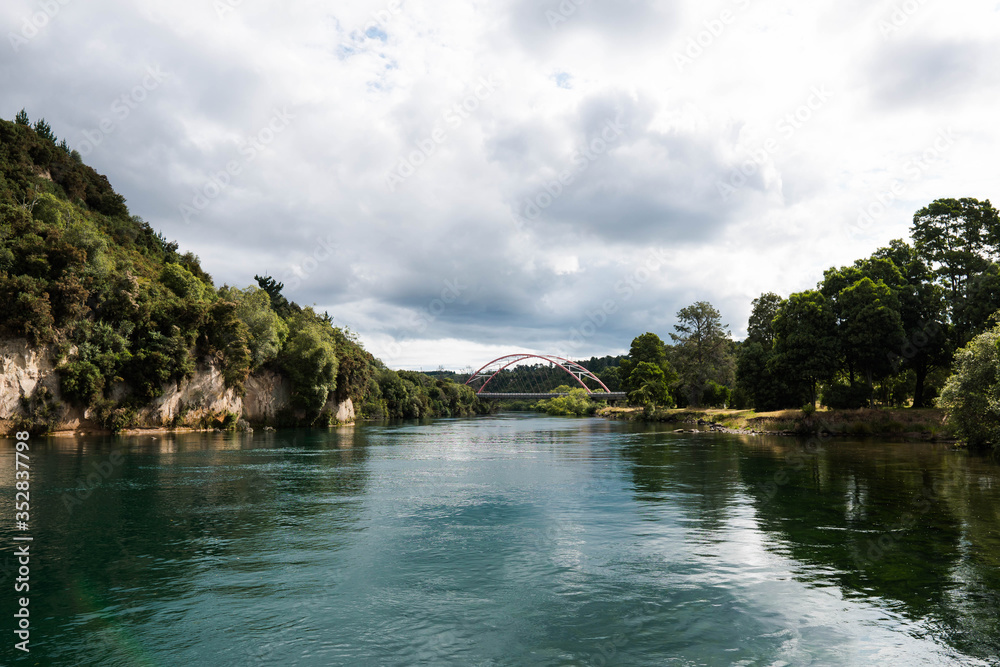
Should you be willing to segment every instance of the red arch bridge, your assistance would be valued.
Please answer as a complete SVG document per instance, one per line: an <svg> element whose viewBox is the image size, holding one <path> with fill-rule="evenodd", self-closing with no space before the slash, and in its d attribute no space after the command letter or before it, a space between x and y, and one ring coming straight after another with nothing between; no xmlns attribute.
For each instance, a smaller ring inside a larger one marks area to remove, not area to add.
<svg viewBox="0 0 1000 667"><path fill-rule="evenodd" d="M593 373L578 363L558 356L523 353L506 355L493 360L482 367L471 375L465 384L475 390L478 397L487 400L539 400L568 395L567 393L549 392L521 387L512 387L508 379L510 368L523 362L535 361L549 364L553 367L565 372L569 376L567 384L571 385L575 384L586 390L593 400L616 401L626 400L626 392L613 392Z"/></svg>

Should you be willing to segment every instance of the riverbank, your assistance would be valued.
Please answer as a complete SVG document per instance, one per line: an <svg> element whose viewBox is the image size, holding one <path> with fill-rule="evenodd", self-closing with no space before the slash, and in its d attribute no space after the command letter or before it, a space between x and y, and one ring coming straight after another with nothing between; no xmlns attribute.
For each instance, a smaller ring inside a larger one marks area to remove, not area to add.
<svg viewBox="0 0 1000 667"><path fill-rule="evenodd" d="M880 409L836 410L820 409L809 415L801 410L785 410L759 413L753 410L693 409L659 409L647 414L642 408L612 407L600 409L596 415L611 419L708 426L710 430L741 434L850 436L861 437L873 436L938 441L953 441L954 434L946 423L944 411L936 408L919 409L897 408Z"/></svg>

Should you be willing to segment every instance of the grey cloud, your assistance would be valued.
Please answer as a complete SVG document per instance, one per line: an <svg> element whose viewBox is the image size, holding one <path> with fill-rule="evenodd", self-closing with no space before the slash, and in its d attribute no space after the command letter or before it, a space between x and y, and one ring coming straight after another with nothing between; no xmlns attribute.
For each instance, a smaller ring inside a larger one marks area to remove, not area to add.
<svg viewBox="0 0 1000 667"><path fill-rule="evenodd" d="M915 37L904 42L890 44L874 53L867 66L871 96L877 105L887 107L907 107L933 105L954 105L962 98L975 92L982 86L992 85L996 78L992 68L987 68L985 63L996 62L998 48L993 44L953 40L932 42Z"/></svg>
<svg viewBox="0 0 1000 667"><path fill-rule="evenodd" d="M582 30L586 30L611 42L624 39L631 40L665 40L673 31L676 21L677 11L674 4L643 0L520 0L511 6L508 17L509 31L526 48L532 51L543 52L548 50L561 33Z"/></svg>

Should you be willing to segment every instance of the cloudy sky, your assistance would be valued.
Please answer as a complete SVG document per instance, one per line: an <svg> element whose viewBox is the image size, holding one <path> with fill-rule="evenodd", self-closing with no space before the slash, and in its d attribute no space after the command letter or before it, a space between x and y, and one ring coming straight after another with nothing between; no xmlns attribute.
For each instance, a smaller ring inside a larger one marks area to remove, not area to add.
<svg viewBox="0 0 1000 667"><path fill-rule="evenodd" d="M789 292L812 288L828 266L846 264L907 233L914 211L938 197L999 198L1000 2L992 0L684 1L629 0L373 1L270 3L259 0L7 0L0 8L0 115L10 120L23 106L33 120L43 117L125 196L132 211L198 256L217 282L246 286L261 272L283 280L290 299L326 310L394 368L475 367L502 353L524 350L584 357L626 351L633 336L648 330L667 338L679 309L701 299L715 304L737 338L743 335L752 299L764 291Z"/></svg>

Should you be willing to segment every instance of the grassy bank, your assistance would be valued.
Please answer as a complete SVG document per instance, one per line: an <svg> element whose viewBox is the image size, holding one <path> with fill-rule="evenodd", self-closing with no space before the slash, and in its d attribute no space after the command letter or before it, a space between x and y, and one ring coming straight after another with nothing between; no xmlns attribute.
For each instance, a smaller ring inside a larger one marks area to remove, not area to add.
<svg viewBox="0 0 1000 667"><path fill-rule="evenodd" d="M888 409L832 410L820 409L810 416L801 410L787 410L759 413L752 410L686 409L663 409L647 414L640 408L607 407L598 412L599 416L615 419L656 422L713 425L737 432L792 435L824 434L834 436L857 436L901 437L930 440L951 440L955 437L945 421L944 411L939 409Z"/></svg>

